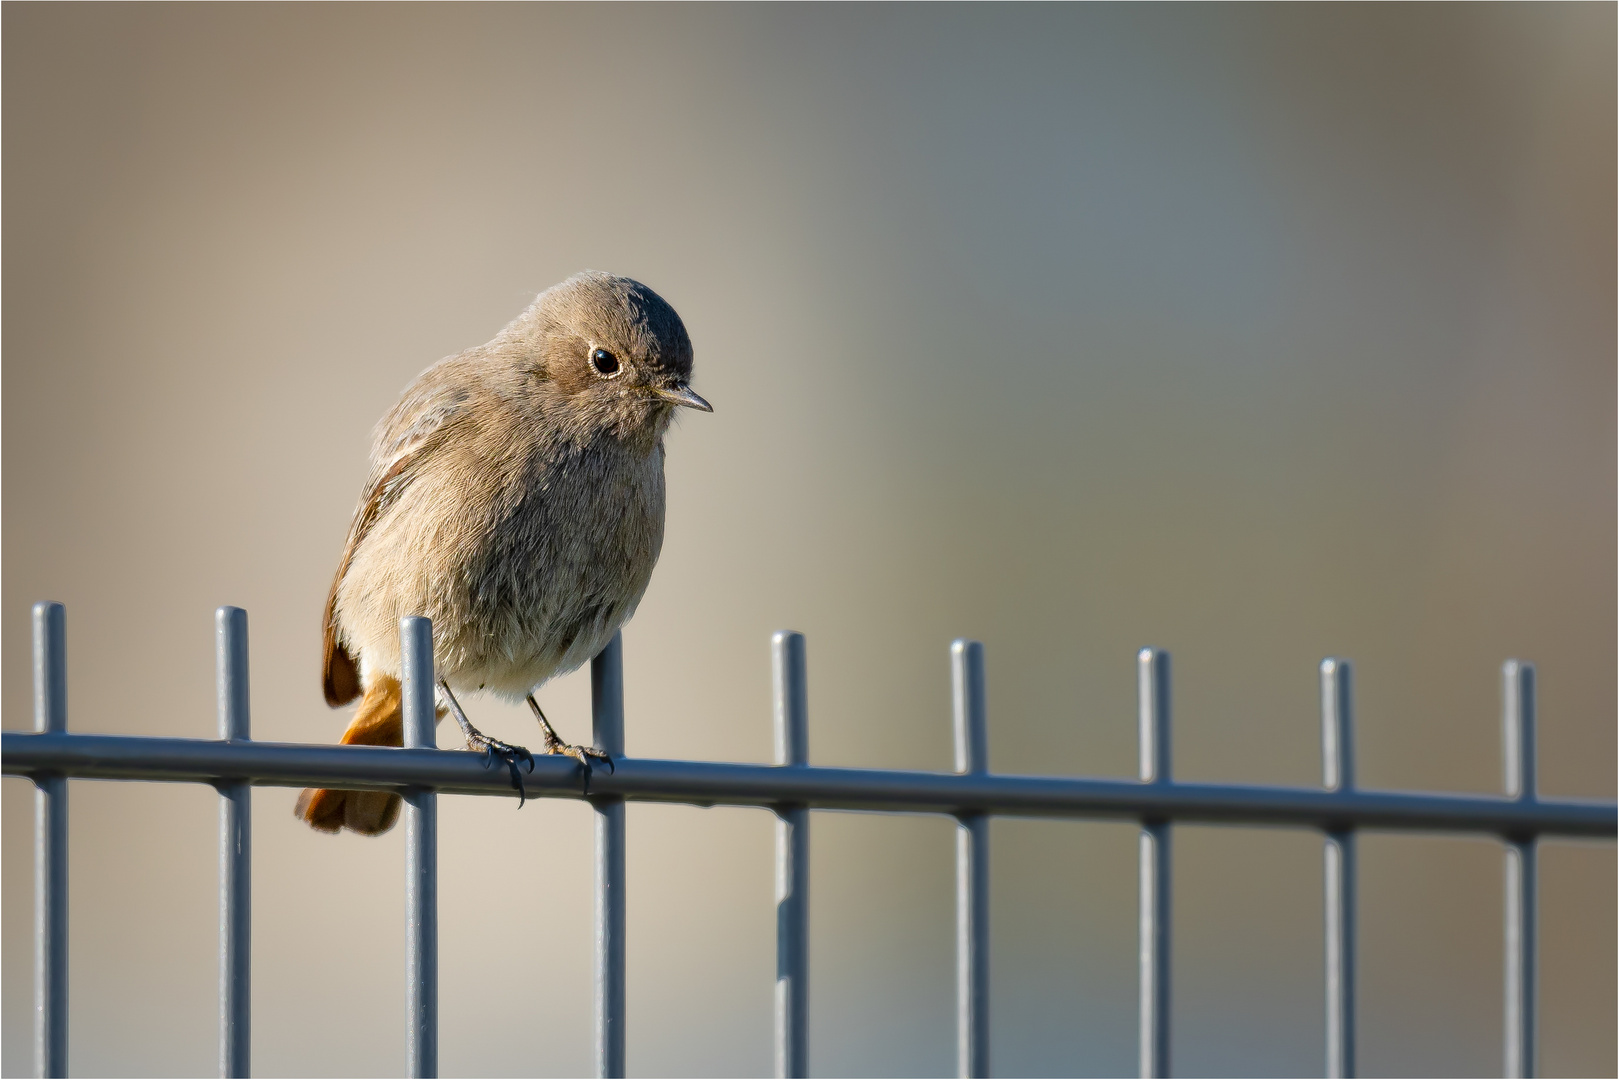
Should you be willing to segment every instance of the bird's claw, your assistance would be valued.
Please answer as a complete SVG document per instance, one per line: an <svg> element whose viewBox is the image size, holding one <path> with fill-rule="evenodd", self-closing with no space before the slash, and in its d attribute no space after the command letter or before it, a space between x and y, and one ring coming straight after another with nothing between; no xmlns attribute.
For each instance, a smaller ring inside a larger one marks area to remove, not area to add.
<svg viewBox="0 0 1619 1080"><path fill-rule="evenodd" d="M591 780L596 762L606 765L610 773L616 772L616 766L611 756L598 748L563 743L559 740L552 742L548 740L545 753L571 757L579 763L583 772L583 794L588 795Z"/></svg>
<svg viewBox="0 0 1619 1080"><path fill-rule="evenodd" d="M481 749L486 756L486 767L492 767L497 760L503 762L509 770L512 785L519 795L519 809L525 804L526 796L518 770L518 762L525 764L528 772L532 773L534 766L534 756L527 748L485 736L480 733L477 737L468 739L469 749Z"/></svg>

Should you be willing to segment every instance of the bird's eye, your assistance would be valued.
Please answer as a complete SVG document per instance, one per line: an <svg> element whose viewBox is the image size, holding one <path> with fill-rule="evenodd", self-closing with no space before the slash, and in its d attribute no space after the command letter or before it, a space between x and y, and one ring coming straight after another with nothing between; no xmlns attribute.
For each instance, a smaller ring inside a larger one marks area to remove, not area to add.
<svg viewBox="0 0 1619 1080"><path fill-rule="evenodd" d="M591 352L589 360L594 371L603 378L611 378L620 372L621 366L614 354L604 349L596 348Z"/></svg>

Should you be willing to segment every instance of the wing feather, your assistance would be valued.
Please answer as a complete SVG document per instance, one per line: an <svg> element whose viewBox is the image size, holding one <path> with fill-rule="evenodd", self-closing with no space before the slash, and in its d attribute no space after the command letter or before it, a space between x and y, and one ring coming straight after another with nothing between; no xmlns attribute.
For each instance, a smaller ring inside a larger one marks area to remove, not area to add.
<svg viewBox="0 0 1619 1080"><path fill-rule="evenodd" d="M341 560L330 589L323 616L323 693L329 707L347 705L361 694L359 663L341 639L336 614L338 592L358 549L375 524L400 497L419 470L422 462L453 428L456 420L467 413L468 392L433 379L441 365L435 365L410 389L379 426L372 453L373 467L350 527Z"/></svg>

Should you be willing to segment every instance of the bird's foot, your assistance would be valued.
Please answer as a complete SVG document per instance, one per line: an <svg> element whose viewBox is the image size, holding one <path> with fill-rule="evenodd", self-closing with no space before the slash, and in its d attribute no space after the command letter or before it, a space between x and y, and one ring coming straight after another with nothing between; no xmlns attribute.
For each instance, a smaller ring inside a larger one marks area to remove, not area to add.
<svg viewBox="0 0 1619 1080"><path fill-rule="evenodd" d="M528 771L533 772L534 760L532 753L526 748L485 735L471 724L445 681L441 679L438 684L439 692L463 733L468 749L481 751L486 754L486 766L492 766L496 760L502 761L509 771L512 784L519 796L519 809L525 804L526 796L517 767L519 762L526 764Z"/></svg>
<svg viewBox="0 0 1619 1080"><path fill-rule="evenodd" d="M587 795L596 762L606 766L610 773L616 771L616 766L611 756L599 748L566 743L557 734L531 694L527 700L541 726L544 743L542 753L549 755L564 755L572 758L579 763L583 771L583 793Z"/></svg>
<svg viewBox="0 0 1619 1080"><path fill-rule="evenodd" d="M523 805L525 798L524 790L518 771L519 763L525 765L528 772L532 773L534 765L534 755L525 747L508 743L473 730L466 738L467 749L481 751L486 755L486 766L493 766L497 760L504 763L509 771L513 787L519 794L519 808Z"/></svg>
<svg viewBox="0 0 1619 1080"><path fill-rule="evenodd" d="M571 756L585 768L587 777L596 762L606 766L611 774L617 768L610 755L596 747L568 744L553 735L548 735L542 752L547 754Z"/></svg>
<svg viewBox="0 0 1619 1080"><path fill-rule="evenodd" d="M595 764L599 763L606 766L611 774L616 768L610 755L595 747L567 744L553 734L547 733L545 746L542 752L549 755L565 755L579 762L583 771L583 794L588 795Z"/></svg>

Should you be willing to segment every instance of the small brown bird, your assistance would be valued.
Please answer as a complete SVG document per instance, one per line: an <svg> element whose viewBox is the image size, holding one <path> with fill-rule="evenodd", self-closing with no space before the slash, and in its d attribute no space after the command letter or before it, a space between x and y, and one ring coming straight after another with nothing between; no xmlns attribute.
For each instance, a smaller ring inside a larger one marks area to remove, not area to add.
<svg viewBox="0 0 1619 1080"><path fill-rule="evenodd" d="M551 676L572 670L599 652L636 610L660 552L665 517L664 438L677 406L713 411L689 386L694 355L687 331L673 308L649 288L628 278L585 271L547 290L489 343L444 359L422 372L377 427L369 473L325 608L323 684L326 703L335 708L364 695L343 744L402 745L399 618L423 614L432 620L440 717L451 711L469 744L505 761L517 783L516 765L529 751L485 736L467 721L453 692L482 689L529 703L541 725L545 753L571 754L588 770L599 750L563 743L540 710L532 691ZM308 789L299 798L296 812L318 830L381 834L397 820L400 796L384 792Z"/></svg>

